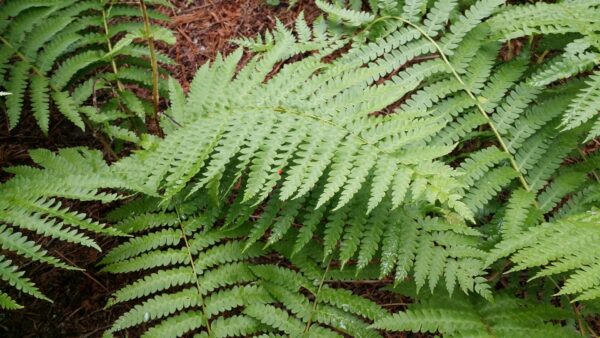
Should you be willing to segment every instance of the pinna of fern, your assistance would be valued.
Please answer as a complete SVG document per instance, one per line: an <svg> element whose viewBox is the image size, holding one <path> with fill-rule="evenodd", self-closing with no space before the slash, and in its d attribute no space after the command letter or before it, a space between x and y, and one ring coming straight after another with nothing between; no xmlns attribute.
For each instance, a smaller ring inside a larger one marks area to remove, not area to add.
<svg viewBox="0 0 600 338"><path fill-rule="evenodd" d="M439 292L432 295L415 294L413 290L408 290L410 296L419 299L416 303L409 305L407 310L391 315L376 320L372 327L385 331L442 334L443 337L492 337L501 338L524 337L554 337L558 338L567 337L582 337L572 324L573 314L568 311L547 303L540 302L533 299L523 299L513 296L507 292L501 292L496 295L494 302L488 302L483 299L460 294L451 297ZM400 292L407 295L407 288Z"/></svg>
<svg viewBox="0 0 600 338"><path fill-rule="evenodd" d="M267 245L273 245L287 235L296 223L303 224L294 247L299 251L315 235L322 236L326 255L338 254L342 265L356 256L362 268L382 252L378 250L385 246L389 264L382 270L382 276L395 271L400 282L411 271L419 276L420 283L434 288L444 275L449 291L455 287L457 275L462 277L464 289L489 295L484 282L477 232L468 228L463 220L473 219L472 211L461 201L460 193L464 187L456 170L435 160L455 148L453 142L425 145L452 120L452 114L437 114L425 105L383 116L374 113L399 100L406 94L451 73L444 61L434 55L435 46L414 27L401 27L395 32L370 44L356 43L346 52L329 63L322 60L340 46L335 35L323 38L320 31L298 21L296 25L298 37L280 26L273 34L274 40L237 73L242 50L199 68L187 98L176 82L170 82L171 109L169 113L177 123L164 119L167 137L155 145L117 163L113 168L140 192L163 199L165 204L180 193L190 197L208 194L217 209L227 210L226 226L236 227L245 224L258 208L265 209L260 221L250 223L248 247L268 233ZM471 84L478 89L489 62L475 55L481 47L480 28L472 30L498 6L499 1L481 1L450 25L455 28L441 33L445 50ZM397 214L405 215L414 237L406 236L406 246L395 246L404 236ZM310 44L315 51L299 61L288 61L272 75L274 66L299 53L306 53ZM423 87L422 99L435 100L434 88ZM452 248L450 237L456 240L460 247ZM461 97L463 93L459 90L449 93ZM235 197L230 208L221 206L230 204L230 197ZM451 269L443 269L449 258ZM436 266L430 277L430 263ZM307 44L310 37L318 43Z"/></svg>
<svg viewBox="0 0 600 338"><path fill-rule="evenodd" d="M374 303L345 290L323 285L329 271L312 265L307 271L298 271L273 262L274 254L285 260L286 249L280 252L262 248L265 243L255 243L248 248L242 237L246 229L227 231L211 228L211 216L202 213L201 209L210 203L205 197L195 199L161 208L159 199L146 199L142 210L135 205L128 205L114 212L111 219L118 222L117 229L136 236L111 250L100 263L106 272L119 273L135 272L142 276L115 292L108 305L112 306L124 302L136 302L135 306L118 317L104 336L108 337L134 327L144 326L142 337L178 337L193 333L195 337L229 337L279 333L297 337L341 337L345 334L357 334L363 337L380 337L378 333L367 326L375 319L385 315L385 311ZM303 253L294 258L299 260Z"/></svg>
<svg viewBox="0 0 600 338"><path fill-rule="evenodd" d="M600 110L600 76L596 68L600 63L600 36L598 32L600 28L600 2L593 0L582 1L565 1L553 4L540 3L516 6L509 6L490 20L490 25L498 38L506 40L538 34L544 34L550 37L561 34L572 34L565 38L568 42L561 54L553 57L542 65L531 79L533 85L539 87L550 85L560 80L567 79L582 73L592 72L586 80L586 84L572 100L564 114L561 126L564 130L571 130L585 124L589 132L586 142L600 136L600 120L597 115Z"/></svg>
<svg viewBox="0 0 600 338"><path fill-rule="evenodd" d="M48 133L50 113L53 104L61 114L79 128L84 129L86 121L112 137L135 142L140 141L132 129L139 128L145 120L149 104L134 94L130 85L152 88L152 81L149 72L149 50L144 41L145 35L143 23L139 20L131 20L142 15L136 7L126 4L117 4L112 1L80 0L59 1L16 0L7 2L0 7L0 87L12 93L6 100L6 112L10 129L16 127L27 101L38 125L44 133ZM174 43L174 36L169 30L154 24L151 33L154 40ZM148 15L155 20L168 20L166 16L151 9ZM173 62L167 57L157 52L158 62L168 64Z"/></svg>
<svg viewBox="0 0 600 338"><path fill-rule="evenodd" d="M31 150L31 159L42 168L23 166L4 169L16 176L0 185L0 248L4 251L0 258L0 279L24 294L49 301L10 257L34 261L51 265L57 268L78 269L51 255L40 245L35 242L34 238L50 238L100 250L99 246L88 234L117 235L121 232L107 227L83 214L64 206L64 200L112 202L120 196L100 191L106 188L122 189L126 184L110 173L109 167L104 161L100 152L74 148L65 148L55 154L47 150ZM10 293L3 291L0 296L0 307L6 309L17 309L21 307Z"/></svg>

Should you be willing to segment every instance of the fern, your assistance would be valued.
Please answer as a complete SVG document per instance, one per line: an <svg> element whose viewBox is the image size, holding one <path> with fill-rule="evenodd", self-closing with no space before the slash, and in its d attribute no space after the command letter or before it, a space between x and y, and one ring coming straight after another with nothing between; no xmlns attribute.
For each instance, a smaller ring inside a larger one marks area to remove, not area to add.
<svg viewBox="0 0 600 338"><path fill-rule="evenodd" d="M104 335L225 337L232 336L379 337L387 330L439 334L450 337L565 337L586 335L585 315L577 304L572 309L552 299L551 294L588 305L600 295L600 271L594 246L598 238L598 156L593 147L578 148L595 135L597 66L596 1L507 6L500 0L458 1L369 1L368 13L359 1L316 2L328 16L309 25L301 15L290 29L280 22L261 37L238 39L239 49L199 68L187 94L173 78L159 87L169 95L169 108L161 122L165 138L145 137L142 148L108 166L97 153L74 148L58 152L34 151L31 157L45 169L12 168L15 177L0 187L0 244L10 255L0 255L0 279L26 295L47 299L13 260L13 254L63 268L72 268L27 238L32 233L98 249L88 232L131 236L101 258L100 266L103 272L134 275L106 304L123 310ZM106 123L113 134L133 142L139 136L113 121L135 116L142 121L149 103L124 89L101 111L85 104L94 89L127 80L151 88L151 79L137 66L119 67L122 56L145 59L140 22L116 21L110 32L111 50L97 54L107 37L94 37L94 29L71 52L81 51L58 66L42 57L49 76L27 77L31 69L22 58L10 71L18 75L8 89L9 115L18 116L26 88L36 88L29 99L38 119L48 114L43 110L53 101L71 121ZM23 41L25 32L35 31L38 18L50 18L71 28L70 35L52 41L66 48L85 25L72 27L66 12L94 14L95 2L66 7L55 4L10 2L4 9L15 22L0 24L8 41ZM378 292L412 289L407 295L415 302L394 316L372 301L354 294L348 284L365 282L387 286ZM60 205L64 199L111 202L127 193L131 197L105 216L112 230ZM120 70L97 81L80 74L100 56L115 59ZM517 51L506 40L535 34L543 36ZM137 16L134 8L115 5L107 16ZM21 307L8 293L0 293L0 304L8 310ZM154 28L154 36L170 40L168 30ZM58 35L64 29L49 23L43 29ZM31 46L44 42L36 34ZM23 47L23 55L38 51ZM242 63L247 51L255 52Z"/></svg>
<svg viewBox="0 0 600 338"><path fill-rule="evenodd" d="M538 3L534 5L529 5L509 7L489 21L490 25L499 38L508 39L537 34L559 34L576 33L584 36L569 42L565 47L562 55L555 57L542 67L531 80L537 86L544 86L561 79L565 79L590 70L599 64L599 59L600 44L598 38L598 23L595 18L600 10L598 1L591 1L567 1L555 4ZM599 79L597 71L589 77L585 87L581 89L577 96L571 99L570 107L564 113L562 124L565 130L572 130L587 122L590 130L585 142L600 136L598 117L600 91L598 90Z"/></svg>
<svg viewBox="0 0 600 338"><path fill-rule="evenodd" d="M202 201L186 204L189 215L179 212L184 206L174 206L179 218L178 223L167 225L163 230L150 226L143 228L135 226L139 235L111 251L101 262L104 271L113 272L136 271L144 276L118 290L109 302L109 306L129 301L140 302L117 319L105 336L143 324L146 328L143 336L181 336L193 332L203 336L209 335L221 337L280 332L294 336L309 335L339 336L351 332L371 337L379 336L376 331L368 328L368 323L386 312L373 303L345 291L322 285L322 281L316 284L300 272L270 264L260 263L260 259L269 253L256 244L244 249L244 242L238 239L244 232L236 231L231 232L208 230L203 216L195 214L202 205ZM181 252L182 259L161 262L156 259L167 252ZM172 239L157 243L150 239L163 237L166 230L173 233ZM136 221L132 219L124 219L121 224L130 228L127 224ZM161 269L155 273L147 269L160 265ZM149 260L144 257L152 257L153 266L144 265ZM326 277L326 272L322 272L321 280ZM227 315L233 311L237 312L235 316ZM159 218L161 213L150 214Z"/></svg>
<svg viewBox="0 0 600 338"><path fill-rule="evenodd" d="M554 275L562 273L571 272L559 294L575 294L579 296L574 300L586 300L597 298L599 294L600 276L597 265L598 258L593 250L588 249L593 241L597 238L598 213L595 208L586 213L574 215L532 228L525 232L521 236L501 242L491 253L490 261L501 255L512 254L511 260L516 264L512 271L528 269L535 267L543 267L541 271L536 274L535 278ZM557 241L562 245L556 246Z"/></svg>
<svg viewBox="0 0 600 338"><path fill-rule="evenodd" d="M492 304L478 299L473 299L460 295L451 299L441 295L434 297L425 297L417 303L411 305L406 311L378 319L372 327L390 331L408 331L416 333L441 333L446 337L579 337L578 333L570 327L563 327L552 322L559 320L565 320L571 318L571 314L553 306L533 301L527 301L505 294L497 295L496 301Z"/></svg>
<svg viewBox="0 0 600 338"><path fill-rule="evenodd" d="M376 258L385 238L390 241L405 234L399 228L398 215L406 215L418 222L430 206L440 206L435 222L451 222L444 217L453 213L471 221L473 213L459 198L463 185L457 171L436 161L454 148L453 144L426 145L457 113L435 114L430 102L416 108L402 106L393 114L386 116L371 115L414 90L427 101L435 103L437 86L427 87L425 83L444 83L444 93L458 99L464 93L451 89L454 83L440 78L452 79L449 70L439 58L415 64L380 84L374 82L420 55L430 56L435 47L413 27L406 27L369 45L358 44L329 64L319 59L340 47L339 38L332 36L318 44L308 44L308 26L298 22L303 34L298 38L281 26L267 35L275 42L263 46L264 54L256 56L234 76L234 70L242 55L240 50L199 69L185 103L180 88L172 82L171 90L178 99L171 109L182 128L170 125L168 137L149 150L141 151L115 165L115 170L140 191L162 199L165 204L183 193L190 198L207 194L216 207L226 205L230 195L238 196L225 215L226 227L242 226L258 208L265 208L261 219L253 224L247 246L268 235L267 247L285 238L297 222L307 222L294 246L299 251L313 235L322 236L325 257L340 252L339 260L344 264L357 256L361 269ZM383 253L391 258L382 275L395 271L398 282L414 272L433 289L444 274L445 259L457 260L458 268L446 280L451 291L458 277L464 291L475 289L488 297L483 280L477 241L468 240L455 249L443 240L455 229L460 237L466 230L443 227L448 233L427 234L417 240L427 242L432 251L418 253L408 247L398 247L399 253ZM460 69L474 91L485 90L484 80L490 73L492 52L475 56L481 45L475 32L462 43L458 43L463 36L491 11L495 3L487 1L479 4L455 23L448 37L447 52L456 49L452 58L465 69ZM316 49L315 54L298 61L288 63L272 76L267 77L275 64L307 50L308 46ZM244 44L256 48L262 42L245 40ZM428 274L430 264L435 264L433 274ZM360 238L363 229L373 229ZM317 28L313 26L312 34L314 42ZM317 211L312 217L307 207ZM239 189L235 187L240 179L242 183ZM164 120L167 127L172 121Z"/></svg>
<svg viewBox="0 0 600 338"><path fill-rule="evenodd" d="M141 43L144 37L140 27L129 27L125 36L119 37L123 29L113 23L133 19L141 14L134 7L98 1L74 0L51 3L18 0L8 2L0 7L0 16L5 23L0 26L0 86L14 94L7 98L6 109L10 128L14 128L18 123L27 101L38 125L44 133L48 133L52 103L68 120L81 129L85 129L86 123L102 130L110 136L139 143L139 137L122 132L135 126L124 120L136 117L143 122L146 118L146 110L139 99L125 85L132 83L152 87L146 69L129 66L138 63L146 66L150 51ZM154 39L174 43L173 33L159 26L154 26L152 33ZM114 91L116 96L105 105L98 106L96 97L101 97ZM165 15L152 10L149 15L156 20L166 20ZM173 62L167 57L159 54L160 61L168 64ZM121 111L121 115L114 116L115 109Z"/></svg>
<svg viewBox="0 0 600 338"><path fill-rule="evenodd" d="M51 238L92 248L100 251L100 248L88 234L119 235L119 231L106 227L94 220L63 205L62 199L89 201L109 202L119 199L119 195L103 192L99 189L127 187L125 183L112 175L99 152L75 148L61 150L56 154L46 150L34 150L29 153L39 168L23 166L5 169L16 176L0 186L0 247L8 254L66 269L79 269L52 256L40 245L35 242L34 238ZM19 266L5 255L0 255L0 279L24 293L37 298L50 301L19 269ZM6 309L20 308L12 296L4 294L1 306Z"/></svg>
<svg viewBox="0 0 600 338"><path fill-rule="evenodd" d="M500 13L494 16L494 18L488 21L492 31L498 38L507 39L512 39L527 35L542 34L551 34L573 32L585 34L597 30L598 24L596 16L598 8L598 2L594 0L587 0L577 1L573 0L571 1L565 1L555 4L551 4L540 2L533 4L512 6L508 6Z"/></svg>

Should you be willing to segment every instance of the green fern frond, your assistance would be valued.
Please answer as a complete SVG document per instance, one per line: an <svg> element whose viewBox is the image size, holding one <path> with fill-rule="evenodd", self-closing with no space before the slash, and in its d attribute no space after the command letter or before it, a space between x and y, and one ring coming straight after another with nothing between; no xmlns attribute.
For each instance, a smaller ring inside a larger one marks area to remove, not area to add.
<svg viewBox="0 0 600 338"><path fill-rule="evenodd" d="M591 75L586 83L586 86L571 103L563 118L562 125L566 129L573 129L591 120L598 121L598 113L600 110L600 72L596 71ZM588 136L588 140L596 137L592 131L592 134Z"/></svg>
<svg viewBox="0 0 600 338"><path fill-rule="evenodd" d="M595 17L600 9L596 1L567 1L553 4L541 3L507 7L501 12L488 21L496 37L504 39L512 39L524 36L539 34L559 34L576 33L583 36L568 43L564 48L564 53L547 62L534 73L531 80L532 84L540 87L548 85L558 80L565 79L592 69L598 65L598 44L596 35L599 25L598 21ZM590 76L586 87L582 89L576 97L571 99L570 108L564 112L562 126L567 130L573 129L591 120L596 120L598 109L598 88L599 78L596 72ZM591 126L591 130L585 142L598 136L597 127Z"/></svg>
<svg viewBox="0 0 600 338"><path fill-rule="evenodd" d="M427 60L408 65L388 81L381 78L418 57L436 58L434 46L413 27L405 27L367 45L358 43L329 64L319 60L326 49L315 47L317 54L284 65L274 74L267 76L278 62L304 51L310 39L308 25L297 21L297 36L280 26L270 34L269 46L236 74L235 67L241 56L241 49L200 68L186 100L173 82L170 90L177 99L173 111L184 117L155 148L140 152L115 164L114 171L139 191L163 198L162 205L167 206L180 198L195 199L205 196L211 206L225 207L225 228L249 228L248 242L243 247L249 250L264 239L268 248L288 239L297 254L315 237L322 239L322 258L333 258L343 266L360 271L378 258L383 259L382 276L394 274L398 282L415 275L421 287L427 285L433 290L442 280L451 293L455 287L491 296L483 275L483 255L477 240L455 229L431 230L415 225L412 232L396 220L402 215L419 225L425 213L408 210L436 210L435 223L465 224L449 218L456 217L469 220L519 175L507 165L513 155L490 147L490 164L478 168L480 158L473 159L473 173L461 176L462 172L436 161L454 149L454 143L447 142L425 147L443 128L478 105L456 87L458 83L440 60ZM479 101L491 112L502 104L504 97L524 73L525 62L521 59L513 63L515 69L494 66L498 44L483 44L484 28L474 28L500 4L493 1L481 1L455 22L456 29L438 34L450 41L446 47L470 91L483 96ZM147 268L186 260L181 251L167 251L149 256L140 256L134 268ZM389 116L379 117L372 114L407 95L411 94L408 102ZM507 130L519 118L519 114L505 121ZM124 271L123 261L107 269ZM166 243L149 241L144 250ZM523 113L534 98L521 103ZM514 103L510 102L502 109L512 112ZM469 187L467 203L460 196ZM482 119L474 119L474 128L482 124ZM250 221L254 216L260 209L260 220ZM232 206L228 201L235 195Z"/></svg>
<svg viewBox="0 0 600 338"><path fill-rule="evenodd" d="M581 337L575 330L552 323L551 320L569 319L571 314L549 305L537 304L533 301L527 301L504 294L498 297L494 303L488 303L479 299L469 299L463 296L456 296L451 299L444 296L437 296L425 299L416 304L411 305L408 310L377 320L373 326L378 329L390 331L408 331L416 333L439 333L449 337Z"/></svg>
<svg viewBox="0 0 600 338"><path fill-rule="evenodd" d="M549 276L561 273L570 273L564 285L559 294L574 294L579 296L575 300L586 300L597 294L597 289L600 284L600 275L597 269L597 255L591 243L598 239L598 212L595 208L586 213L575 215L560 219L529 229L521 237L507 239L499 243L492 251L489 261L511 254L511 260L516 264L511 271L516 271L536 267L543 268L535 277Z"/></svg>
<svg viewBox="0 0 600 338"><path fill-rule="evenodd" d="M150 272L136 281L125 286L114 294L109 302L109 306L128 301L140 301L137 305L119 317L108 332L109 334L142 325L147 326L144 336L153 336L158 333L179 336L189 333L208 334L225 337L240 334L254 334L280 331L289 334L307 332L331 335L335 332L326 326L332 322L322 323L314 311L310 299L298 292L303 289L314 294L320 294L312 282L298 272L270 264L259 264L252 261L268 254L259 243L244 250L244 242L235 239L236 235L228 235L223 231L215 231L189 227L193 223L203 220L192 215L179 214L181 218L179 225L179 240L162 242L160 247L156 247L152 238L160 238L167 229L148 227L144 230L149 232L114 249L101 264L106 265L104 270L115 272L140 271L148 267L135 263L137 258L155 262L153 266L162 268L155 272ZM367 329L370 320L384 311L373 303L347 292L338 292L327 287L321 301L332 307L351 311L347 317L372 336L377 336L375 331ZM158 263L160 254L165 252L182 253L181 259ZM149 252L131 252L131 246L151 248ZM230 311L241 311L242 314L231 317L225 314ZM121 257L122 261L112 264L116 257ZM128 258L131 253L135 258ZM314 314L312 325L310 319ZM142 258L151 256L149 260Z"/></svg>
<svg viewBox="0 0 600 338"><path fill-rule="evenodd" d="M82 214L65 207L57 199L95 200L103 202L109 202L118 199L118 195L104 193L99 189L112 188L123 188L127 184L111 176L108 165L102 160L101 152L73 148L62 150L56 155L48 151L39 150L31 151L31 158L42 168L20 167L6 169L16 175L0 186L0 245L3 249L30 260L36 261L67 269L77 269L48 254L46 250L31 239L29 233L35 233L44 238L52 238L101 250L87 233L93 233L109 235L119 235L119 231L104 226ZM13 262L2 256L2 279L19 290L38 298L48 300L24 275Z"/></svg>
<svg viewBox="0 0 600 338"><path fill-rule="evenodd" d="M127 59L129 64L144 64L149 57L148 47L133 42L144 38L140 34L132 33L123 37L115 35L119 25L111 25L113 20L134 19L142 14L139 10L129 5L117 5L86 0L67 0L60 3L31 0L21 1L14 0L0 6L0 16L10 18L0 28L0 57L0 85L15 95L9 96L7 113L11 130L19 122L24 102L30 102L33 114L41 130L48 134L51 106L52 102L65 117L81 129L85 129L86 111L95 110L95 106L86 104L92 92L84 98L77 98L77 86L90 82L94 91L103 91L111 86L97 85L107 79L117 89L118 100L124 100L121 95L125 96L123 82L135 82L125 76L128 70L124 68L123 74L119 74L121 60ZM112 137L136 141L135 137L122 130L127 128L119 119L104 116L101 123L96 115L89 120ZM165 28L153 25L154 39L173 44L174 36ZM140 114L139 109L133 112L124 107L123 112L128 117L135 113L144 120L146 114ZM158 62L173 63L169 58L157 52ZM165 16L151 10L149 16L163 21ZM148 72L138 72L143 79L149 78ZM8 72L7 66L12 62L17 64ZM99 115L106 110L100 108Z"/></svg>
<svg viewBox="0 0 600 338"><path fill-rule="evenodd" d="M591 0L583 0L581 1L566 1L553 4L540 2L533 4L510 6L505 7L501 12L488 21L492 31L496 37L508 40L528 35L543 34L562 34L571 32L584 33L596 31L598 27L598 21L596 16L598 9L598 5L597 1Z"/></svg>

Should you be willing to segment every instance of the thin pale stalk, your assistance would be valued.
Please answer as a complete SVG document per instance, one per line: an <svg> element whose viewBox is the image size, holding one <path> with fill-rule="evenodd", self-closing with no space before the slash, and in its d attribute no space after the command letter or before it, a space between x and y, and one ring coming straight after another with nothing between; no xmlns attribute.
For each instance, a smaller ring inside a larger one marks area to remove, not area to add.
<svg viewBox="0 0 600 338"><path fill-rule="evenodd" d="M204 306L204 300L202 296L200 282L198 278L198 274L187 236L184 223L181 216L178 208L176 206L175 210L177 215L183 241L185 245L188 256L189 261L193 272L196 286L199 300L202 308L202 312L205 320L206 320L206 329L209 337L212 337L210 322L209 318L205 315Z"/></svg>
<svg viewBox="0 0 600 338"><path fill-rule="evenodd" d="M419 26L401 17L393 16L389 16L385 17L381 17L370 24L372 25L380 21L391 19L400 21L415 29L426 39L433 44L443 61L450 70L452 74L461 85L463 89L474 103L478 110L486 120L487 123L493 132L503 151L509 155L509 160L511 165L516 172L519 180L524 189L529 192L531 188L521 171L514 157L508 148L504 140L488 114L479 102L479 101L473 93L467 86L456 70L452 65L440 46L440 45Z"/></svg>

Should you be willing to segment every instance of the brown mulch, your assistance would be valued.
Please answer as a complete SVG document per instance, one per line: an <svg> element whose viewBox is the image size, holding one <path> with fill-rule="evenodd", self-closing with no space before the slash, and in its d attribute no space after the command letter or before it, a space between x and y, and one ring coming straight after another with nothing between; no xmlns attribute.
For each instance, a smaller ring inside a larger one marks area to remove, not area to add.
<svg viewBox="0 0 600 338"><path fill-rule="evenodd" d="M183 87L187 88L198 68L209 60L213 60L219 52L225 56L236 48L235 44L230 43L231 39L243 37L253 37L274 27L278 18L287 27L291 27L294 21L300 13L304 12L305 18L310 22L316 18L321 12L314 4L313 0L302 0L295 6L289 9L283 0L281 5L274 7L267 5L265 0L216 0L196 1L188 6L188 0L173 0L176 8L169 12L172 19L170 27L177 35L178 43L169 49L169 55L176 60L178 65L172 69L173 75L181 81Z"/></svg>

